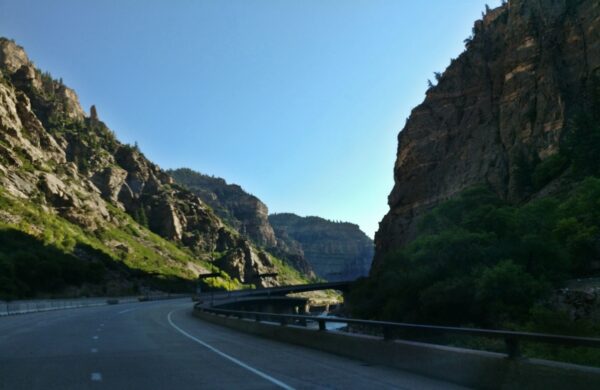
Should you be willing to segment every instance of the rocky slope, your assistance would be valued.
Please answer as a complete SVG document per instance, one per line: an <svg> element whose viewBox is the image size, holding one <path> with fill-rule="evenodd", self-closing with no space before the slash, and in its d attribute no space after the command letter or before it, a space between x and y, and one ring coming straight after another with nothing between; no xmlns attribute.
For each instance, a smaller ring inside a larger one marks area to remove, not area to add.
<svg viewBox="0 0 600 390"><path fill-rule="evenodd" d="M98 117L97 109L93 106L88 117L82 109L74 91L35 67L22 48L10 40L1 38L0 45L0 189L4 204L0 218L4 227L25 231L41 238L50 227L43 224L55 216L69 229L81 231L81 240L94 241L113 257L131 260L128 265L134 266L132 258L139 255L135 248L148 236L165 248L176 248L163 240L174 243L185 252L185 261L178 275L190 279L209 267L217 265L232 277L244 283L270 285L275 282L258 278L258 273L275 272L281 264L221 221L203 201L191 192L176 185L168 174L147 159L136 146L122 144ZM37 226L16 209L17 203L21 210L33 210L44 217ZM164 257L161 264L156 263L154 269L168 268L171 255L163 250ZM137 244L131 243L133 233Z"/></svg>
<svg viewBox="0 0 600 390"><path fill-rule="evenodd" d="M342 222L333 222L317 217L302 217L288 213L270 215L269 220L275 231L277 237L286 245L290 247L297 247L299 243L306 258L312 266L318 276L330 281L351 280L368 274L373 256L373 241L359 229L358 225Z"/></svg>
<svg viewBox="0 0 600 390"><path fill-rule="evenodd" d="M276 247L276 239L275 234L268 220L268 207L256 197L244 191L239 185L229 184L223 179L201 174L186 168L166 171L177 183L184 186L193 192L212 208L223 220L240 233L245 235L258 245L265 247Z"/></svg>
<svg viewBox="0 0 600 390"><path fill-rule="evenodd" d="M186 168L167 171L177 183L190 190L212 208L224 221L250 240L256 245L265 249L282 260L307 277L315 277L311 264L306 260L299 244L288 245L276 236L268 218L268 208L260 199L244 191L239 185L227 183L224 179L202 174Z"/></svg>
<svg viewBox="0 0 600 390"><path fill-rule="evenodd" d="M546 1L511 0L507 4L487 12L483 19L474 24L472 37L466 40L466 49L442 74L437 84L428 90L424 102L414 109L398 138L398 149L394 172L395 185L388 199L390 210L381 223L375 239L376 249L374 268L378 267L387 253L401 247L414 237L420 216L442 201L475 184L485 184L503 199L513 202L521 202L560 188L560 174L550 182L539 183L532 179L532 172L539 166L556 157L572 120L587 104L591 88L590 84L600 71L600 3L594 0Z"/></svg>

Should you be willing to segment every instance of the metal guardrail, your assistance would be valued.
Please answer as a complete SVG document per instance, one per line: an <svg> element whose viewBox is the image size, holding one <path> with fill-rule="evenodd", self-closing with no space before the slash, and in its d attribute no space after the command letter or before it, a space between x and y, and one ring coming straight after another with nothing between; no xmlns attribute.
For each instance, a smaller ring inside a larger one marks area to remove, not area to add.
<svg viewBox="0 0 600 390"><path fill-rule="evenodd" d="M282 326L295 323L303 325L310 321L317 322L319 331L326 331L326 323L344 323L363 326L382 331L384 341L396 339L395 334L402 330L415 330L437 334L444 334L485 337L504 340L507 354L509 358L516 358L520 356L519 347L520 342L524 341L569 346L600 348L600 339L559 335L523 332L479 329L415 324L342 318L333 318L302 315L282 314L223 309L202 306L202 304L196 304L194 309L218 315L223 315L228 317L247 318L253 319L258 322L266 318L279 322Z"/></svg>

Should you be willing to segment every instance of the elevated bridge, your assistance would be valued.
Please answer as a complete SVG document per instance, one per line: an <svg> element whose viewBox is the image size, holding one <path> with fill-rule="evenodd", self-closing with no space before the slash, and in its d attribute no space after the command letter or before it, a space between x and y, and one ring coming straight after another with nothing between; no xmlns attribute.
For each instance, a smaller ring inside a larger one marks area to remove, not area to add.
<svg viewBox="0 0 600 390"><path fill-rule="evenodd" d="M347 291L353 282L354 281L339 281L337 282L332 282L318 283L284 286L272 287L268 288L250 289L238 290L232 291L206 292L199 294L199 297L210 297L214 299L224 299L248 297L275 296L282 296L293 293L298 293L311 291L328 290L338 290L343 292Z"/></svg>

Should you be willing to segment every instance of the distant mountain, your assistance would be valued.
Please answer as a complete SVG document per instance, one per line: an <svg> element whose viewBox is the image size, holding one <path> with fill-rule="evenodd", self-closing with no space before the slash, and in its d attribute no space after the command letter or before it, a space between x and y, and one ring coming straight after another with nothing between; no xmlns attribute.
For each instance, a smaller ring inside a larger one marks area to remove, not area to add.
<svg viewBox="0 0 600 390"><path fill-rule="evenodd" d="M352 280L368 274L373 256L374 247L373 242L357 225L345 222L334 222L318 217L301 217L290 213L270 214L269 220L274 229L277 237L290 246L300 244L306 258L312 266L318 276L330 281L347 280Z"/></svg>
<svg viewBox="0 0 600 390"><path fill-rule="evenodd" d="M210 206L225 221L255 243L283 260L307 276L317 276L329 280L353 279L367 274L371 261L373 249L372 241L355 225L347 223L333 223L320 218L303 218L288 214L268 216L268 207L256 197L245 192L240 186L228 183L223 179L205 175L186 168L167 171L177 183L191 190ZM302 224L295 220L293 225L285 226L284 216L293 216L302 220ZM303 239L311 232L314 239Z"/></svg>
<svg viewBox="0 0 600 390"><path fill-rule="evenodd" d="M285 265L226 224L198 197L188 190L175 184L169 175L146 158L137 147L120 143L112 132L99 118L96 108L92 106L89 117L82 109L75 92L35 67L21 47L11 40L0 38L0 243L0 297L19 297L43 294L85 294L130 293L146 288L191 288L198 274L213 271L222 271L222 277L211 280L211 284L234 287L243 283L267 286L278 282L260 279L257 274L287 269ZM298 274L285 271L281 275L297 275L289 283L303 280Z"/></svg>

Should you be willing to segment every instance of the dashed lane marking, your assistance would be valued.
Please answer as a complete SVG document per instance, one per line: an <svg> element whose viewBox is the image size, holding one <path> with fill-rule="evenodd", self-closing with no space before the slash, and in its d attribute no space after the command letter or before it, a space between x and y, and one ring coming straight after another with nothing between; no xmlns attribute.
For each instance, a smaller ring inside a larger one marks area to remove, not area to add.
<svg viewBox="0 0 600 390"><path fill-rule="evenodd" d="M171 326L180 333L224 358L251 372L284 389L288 390L292 390L294 388L265 373L248 365L237 359L215 348L185 331L173 323L171 316L174 311L169 312L167 316L168 321Z"/></svg>
<svg viewBox="0 0 600 390"><path fill-rule="evenodd" d="M95 341L96 340L100 337L96 335L92 337Z"/></svg>
<svg viewBox="0 0 600 390"><path fill-rule="evenodd" d="M92 348L91 351L91 353L97 353L98 351L98 349L96 348Z"/></svg>
<svg viewBox="0 0 600 390"><path fill-rule="evenodd" d="M102 381L102 377L101 373L95 372L96 373L91 373L91 380L94 381Z"/></svg>

